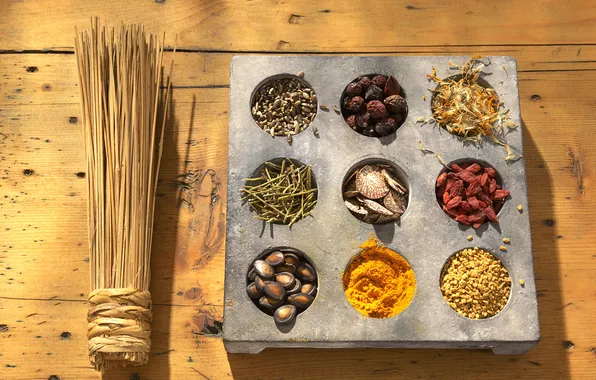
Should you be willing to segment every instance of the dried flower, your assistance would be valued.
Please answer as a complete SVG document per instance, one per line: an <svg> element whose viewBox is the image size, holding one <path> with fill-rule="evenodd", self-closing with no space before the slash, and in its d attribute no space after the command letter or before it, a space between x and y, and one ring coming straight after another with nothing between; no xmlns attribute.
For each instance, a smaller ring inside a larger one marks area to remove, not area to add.
<svg viewBox="0 0 596 380"><path fill-rule="evenodd" d="M385 106L381 101L377 100L374 100L367 103L367 111L373 119L382 119L386 117L387 115L387 110Z"/></svg>

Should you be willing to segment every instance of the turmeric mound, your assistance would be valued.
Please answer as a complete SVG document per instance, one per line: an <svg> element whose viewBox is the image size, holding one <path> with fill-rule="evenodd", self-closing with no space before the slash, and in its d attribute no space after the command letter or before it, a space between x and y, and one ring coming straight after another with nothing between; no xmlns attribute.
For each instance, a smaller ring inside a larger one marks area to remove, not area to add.
<svg viewBox="0 0 596 380"><path fill-rule="evenodd" d="M343 284L345 293L352 306L365 316L376 318L387 318L392 317L400 313L408 307L415 293L416 283L414 272L408 262L396 252L380 244L375 238L371 237L361 245L362 252L354 258L343 275Z"/></svg>

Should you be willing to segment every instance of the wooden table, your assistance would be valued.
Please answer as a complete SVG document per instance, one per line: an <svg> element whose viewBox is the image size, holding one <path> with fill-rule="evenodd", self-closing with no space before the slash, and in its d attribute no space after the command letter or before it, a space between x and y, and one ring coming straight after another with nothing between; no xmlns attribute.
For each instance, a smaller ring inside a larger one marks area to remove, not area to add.
<svg viewBox="0 0 596 380"><path fill-rule="evenodd" d="M142 22L150 31L166 31L169 47L179 32L174 78L173 107L175 118L168 124L158 197L152 264L154 311L152 356L148 366L111 371L105 379L151 379L294 378L307 372L309 378L367 379L372 378L434 379L471 378L593 379L596 372L596 195L592 188L596 155L594 120L596 109L596 8L591 1L500 1L496 2L354 1L239 1L141 0L92 2L57 0L47 4L37 1L0 0L0 379L94 379L100 377L89 365L86 348L86 295L90 288L86 220L86 179L77 78L73 49L74 27L86 28L92 14L109 23ZM396 54L511 55L518 59L521 103L542 340L527 356L496 356L486 351L369 349L323 350L267 350L258 356L226 354L221 339L223 300L229 65L232 55L250 53L287 54Z"/></svg>

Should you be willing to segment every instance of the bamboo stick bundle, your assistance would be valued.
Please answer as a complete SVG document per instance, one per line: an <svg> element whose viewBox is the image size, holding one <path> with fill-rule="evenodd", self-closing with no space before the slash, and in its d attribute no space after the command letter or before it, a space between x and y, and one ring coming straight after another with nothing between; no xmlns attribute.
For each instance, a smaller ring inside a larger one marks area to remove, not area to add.
<svg viewBox="0 0 596 380"><path fill-rule="evenodd" d="M88 179L89 244L91 273L91 291L89 295L88 326L89 357L96 370L102 371L118 365L141 365L148 362L151 343L152 300L149 290L150 280L150 260L156 192L171 85L172 59L165 92L161 91L164 74L162 68L164 40L145 32L142 25L123 25L117 29L100 26L96 17L91 23L90 30L76 33L75 46L78 67Z"/></svg>

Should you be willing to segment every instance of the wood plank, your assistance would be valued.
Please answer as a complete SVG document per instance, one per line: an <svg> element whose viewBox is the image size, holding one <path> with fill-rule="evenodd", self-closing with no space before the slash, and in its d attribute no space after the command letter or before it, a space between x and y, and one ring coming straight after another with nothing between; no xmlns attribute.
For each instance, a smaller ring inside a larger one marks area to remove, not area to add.
<svg viewBox="0 0 596 380"><path fill-rule="evenodd" d="M79 104L78 76L74 54L5 54L0 61L0 96L3 106L21 104ZM580 46L494 46L472 47L434 47L426 48L412 47L396 53L380 53L363 55L472 55L476 54L491 55L507 55L515 57L518 62L518 71L526 73L548 71L560 71L583 72L596 70L596 46L584 45ZM176 88L202 87L229 87L229 65L234 53L199 53L177 52L175 59L173 83ZM169 62L172 53L166 53L164 61ZM491 68L496 71L502 68Z"/></svg>
<svg viewBox="0 0 596 380"><path fill-rule="evenodd" d="M460 378L464 370L467 378L500 379L506 378L525 379L591 379L591 373L586 370L593 366L593 353L589 351L593 341L580 330L566 333L561 324L564 318L588 320L592 315L589 310L562 311L558 307L557 295L545 295L541 300L541 309L548 308L555 311L541 314L543 340L534 350L523 356L498 356L486 351L474 350L331 349L327 350L299 349L266 350L258 355L226 354L219 337L199 334L204 316L221 318L221 308L174 307L155 306L152 340L152 355L148 365L138 368L117 369L102 376L107 380L129 380L134 372L142 379L178 379L186 377L216 379L232 378L243 379L290 378L303 371L307 362L310 379L379 379L396 378L449 379ZM98 379L102 377L89 366L86 350L86 325L81 320L87 308L83 302L8 300L0 299L1 322L6 325L0 333L0 363L3 378L18 379L48 379L52 374L61 379ZM576 348L565 348L563 341L571 337ZM584 332L591 326L584 326Z"/></svg>
<svg viewBox="0 0 596 380"><path fill-rule="evenodd" d="M0 50L61 50L73 47L74 27L87 28L90 16L99 16L108 23L116 26L122 21L143 23L148 30L156 32L168 31L167 44L173 45L175 33L179 34L179 47L187 49L238 51L351 52L374 51L391 52L407 46L492 45L595 44L596 9L591 2L579 0L569 1L538 0L530 2L508 0L497 2L476 2L472 4L463 0L428 3L417 1L381 1L365 2L354 0L334 1L323 4L310 1L279 2L274 0L232 1L187 0L175 1L105 1L100 6L91 2L78 2L75 7L70 0L56 0L48 7L32 1L0 0Z"/></svg>

